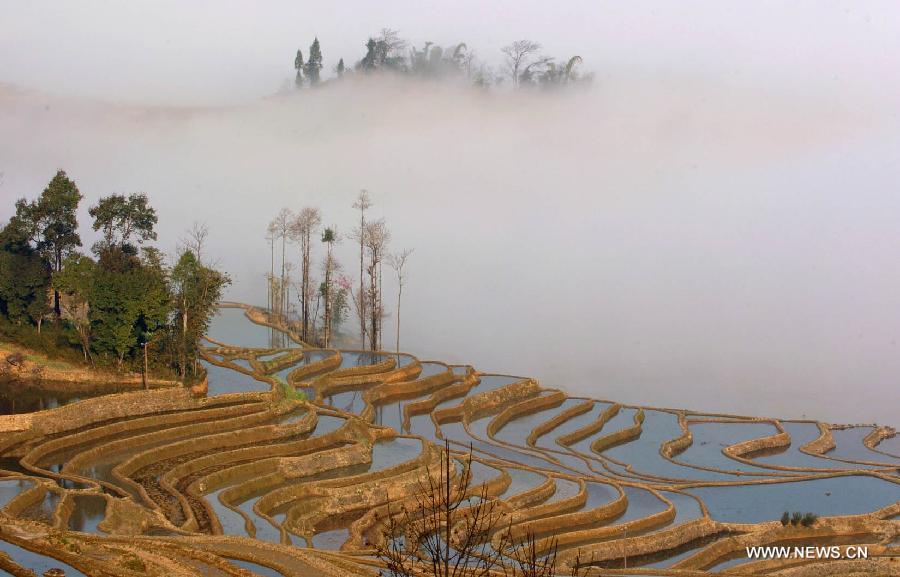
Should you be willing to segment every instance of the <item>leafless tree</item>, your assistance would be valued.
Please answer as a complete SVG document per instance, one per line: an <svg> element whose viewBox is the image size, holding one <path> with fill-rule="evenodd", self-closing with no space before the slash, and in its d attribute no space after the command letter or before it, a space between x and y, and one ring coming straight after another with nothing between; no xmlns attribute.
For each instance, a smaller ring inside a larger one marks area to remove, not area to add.
<svg viewBox="0 0 900 577"><path fill-rule="evenodd" d="M505 516L501 503L488 495L486 485L471 487L472 448L459 469L446 440L441 455L437 479L428 471L418 479L418 491L398 512L389 505L387 517L381 525L382 533L374 545L375 555L384 563L391 577L487 577L491 575L502 575L506 577L551 577L555 574L556 546L554 541L548 556L539 549L533 534L527 535L522 541L512 542L509 537L512 531L502 529L501 524ZM495 533L499 539L491 540Z"/></svg>
<svg viewBox="0 0 900 577"><path fill-rule="evenodd" d="M282 292L278 299L281 304L278 314L282 316L286 315L286 308L287 304L286 293L287 286L286 277L286 245L289 235L291 224L294 220L294 216L291 210L287 208L282 208L270 224L270 228L273 228L277 239L281 241L282 248L281 263L281 279L279 285Z"/></svg>
<svg viewBox="0 0 900 577"><path fill-rule="evenodd" d="M304 341L310 342L310 294L315 291L310 290L312 285L310 274L311 254L311 237L318 229L321 223L321 214L317 208L304 207L291 223L289 233L292 240L300 243L301 261L301 285L300 289L301 301L301 333Z"/></svg>
<svg viewBox="0 0 900 577"><path fill-rule="evenodd" d="M198 262L202 262L202 254L209 232L208 226L204 222L194 221L190 229L186 231L185 236L180 240L184 248L193 252Z"/></svg>
<svg viewBox="0 0 900 577"><path fill-rule="evenodd" d="M383 304L381 298L381 264L391 235L383 219L367 223L363 235L368 256L367 271L369 279L367 310L369 315L369 333L370 349L374 351L379 350L381 333L381 320L384 313Z"/></svg>
<svg viewBox="0 0 900 577"><path fill-rule="evenodd" d="M370 208L372 204L368 191L364 189L362 189L353 205L354 208L360 211L360 223L359 227L351 237L359 241L359 298L357 304L357 311L360 322L360 347L365 348L366 330L366 303L363 297L365 293L364 286L364 252L366 223L365 216L365 211Z"/></svg>
<svg viewBox="0 0 900 577"><path fill-rule="evenodd" d="M457 468L455 460L446 442L440 460L440 471L437 479L428 471L419 478L419 486L409 506L397 511L389 509L382 536L374 546L376 555L386 566L388 573L394 577L409 577L425 575L437 577L487 577L501 562L501 553L490 546L490 536L497 527L500 517L497 510L497 501L489 498L485 485L473 491L471 487L471 455L460 472Z"/></svg>
<svg viewBox="0 0 900 577"><path fill-rule="evenodd" d="M401 305L402 290L406 279L404 268L414 249L405 249L402 251L388 256L388 263L394 270L397 276L398 287L397 300L396 323L396 352L399 356L400 349Z"/></svg>
<svg viewBox="0 0 900 577"><path fill-rule="evenodd" d="M505 63L515 88L519 85L520 73L529 63L531 59L542 48L539 43L524 39L515 41L508 45L501 48L501 52L505 55Z"/></svg>
<svg viewBox="0 0 900 577"><path fill-rule="evenodd" d="M268 292L268 302L269 314L274 314L274 283L275 277L274 272L275 260L274 251L275 243L277 239L277 230L273 221L267 227L266 239L270 246L271 263L270 272L267 278Z"/></svg>

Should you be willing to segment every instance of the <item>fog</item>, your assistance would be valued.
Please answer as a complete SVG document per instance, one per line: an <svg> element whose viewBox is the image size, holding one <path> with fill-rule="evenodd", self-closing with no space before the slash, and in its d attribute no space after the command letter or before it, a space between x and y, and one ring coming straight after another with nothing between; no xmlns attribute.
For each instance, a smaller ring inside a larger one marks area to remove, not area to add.
<svg viewBox="0 0 900 577"><path fill-rule="evenodd" d="M0 219L8 219L14 198L37 196L58 167L67 170L86 196L80 211L86 248L93 241L86 209L104 194L146 191L159 214L159 247L173 254L179 235L197 219L210 225L209 253L234 279L228 298L264 304L269 257L265 226L281 207L315 206L347 237L358 217L351 205L360 187L371 191L375 204L370 216L386 218L393 232L392 249L415 248L403 294L402 348L424 359L471 363L480 370L534 376L545 386L616 401L724 412L898 425L900 250L900 144L896 68L877 69L889 35L873 34L867 53L834 51L827 67L816 53L798 49L811 67L792 75L769 47L772 75L760 75L766 61L749 58L736 69L754 74L725 74L711 64L673 63L671 54L650 66L647 52L636 54L634 71L624 59L601 70L591 90L550 93L482 92L449 84L369 78L276 95L267 89L229 101L193 89L179 104L141 96L125 82L101 99L102 74L70 90L23 80L23 67L9 67L7 80L27 85L0 87ZM354 275L354 246L345 239L338 253L348 273ZM386 267L385 300L394 312L394 281ZM386 320L385 344L394 343L393 317ZM826 44L827 33L800 48Z"/></svg>

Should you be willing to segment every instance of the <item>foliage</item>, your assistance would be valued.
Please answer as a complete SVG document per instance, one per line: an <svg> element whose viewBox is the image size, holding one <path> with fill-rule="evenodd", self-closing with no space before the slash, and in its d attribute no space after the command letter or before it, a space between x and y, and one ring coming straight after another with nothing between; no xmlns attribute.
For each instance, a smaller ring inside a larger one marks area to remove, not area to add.
<svg viewBox="0 0 900 577"><path fill-rule="evenodd" d="M94 229L102 231L103 240L96 244L97 261L74 251L80 245L75 210L81 197L75 184L60 170L37 201L17 200L16 213L0 232L0 335L49 356L102 364L114 363L118 368L143 360L142 347L154 353L148 364L168 375L175 367L185 378L194 372L199 340L206 331L215 306L229 280L226 274L202 264L199 260L206 228L196 226L174 269L168 269L161 253L151 246L136 246L155 239L156 213L145 194L115 195L103 198L90 210ZM48 311L48 294L52 287L61 321L40 332L41 320Z"/></svg>
<svg viewBox="0 0 900 577"><path fill-rule="evenodd" d="M791 519L790 514L788 511L784 511L781 517L780 521L782 525L782 526L786 526L791 523L790 522Z"/></svg>
<svg viewBox="0 0 900 577"><path fill-rule="evenodd" d="M818 517L817 515L811 512L806 512L803 516L800 522L803 527L811 527L817 521Z"/></svg>
<svg viewBox="0 0 900 577"><path fill-rule="evenodd" d="M105 250L118 247L126 254L132 255L137 254L137 249L131 242L133 235L138 245L148 240L156 240L157 236L154 230L157 220L156 211L149 205L147 196L142 193L132 194L127 197L123 195L115 194L100 199L97 205L90 208L89 213L94 219L93 230L102 230L103 240L93 248L98 255Z"/></svg>
<svg viewBox="0 0 900 577"><path fill-rule="evenodd" d="M126 356L131 356L150 336L166 325L170 309L170 301L165 269L154 251L146 251L143 259L124 256L128 263L122 268L106 268L101 264L96 274L90 309L91 325L97 350L101 353L114 354L120 367Z"/></svg>
<svg viewBox="0 0 900 577"><path fill-rule="evenodd" d="M37 250L48 260L53 270L59 271L64 258L77 247L82 245L77 229L77 206L83 197L74 182L68 178L64 171L59 170L41 194L38 200L27 203L23 198L16 202L16 216L25 227L31 240L35 241Z"/></svg>
<svg viewBox="0 0 900 577"><path fill-rule="evenodd" d="M199 341L208 330L210 321L215 312L216 303L220 300L224 289L231 281L226 274L203 265L196 257L195 253L186 249L180 256L171 274L172 299L175 316L173 331L174 340L178 347L178 362L181 374L185 376L194 370L199 351Z"/></svg>
<svg viewBox="0 0 900 577"><path fill-rule="evenodd" d="M791 525L795 526L799 524L801 522L802 518L802 513L798 511L794 511L791 517Z"/></svg>
<svg viewBox="0 0 900 577"><path fill-rule="evenodd" d="M316 37L310 47L309 57L305 66L304 70L309 81L310 85L318 84L320 80L320 72L323 66L323 58L318 38Z"/></svg>
<svg viewBox="0 0 900 577"><path fill-rule="evenodd" d="M85 361L92 361L90 346L91 334L91 322L89 314L89 310L96 278L96 263L88 257L83 255L72 255L64 263L62 270L53 277L53 288L66 297L62 301L66 318L72 323L78 335Z"/></svg>
<svg viewBox="0 0 900 577"><path fill-rule="evenodd" d="M302 52L298 49L295 56L294 61L294 66L296 73L295 79L295 83L298 87L302 86L303 82L303 76L304 62Z"/></svg>
<svg viewBox="0 0 900 577"><path fill-rule="evenodd" d="M28 323L38 324L48 310L47 294L50 283L50 272L48 263L28 241L25 225L18 215L12 218L9 223L0 233L0 312L15 324Z"/></svg>

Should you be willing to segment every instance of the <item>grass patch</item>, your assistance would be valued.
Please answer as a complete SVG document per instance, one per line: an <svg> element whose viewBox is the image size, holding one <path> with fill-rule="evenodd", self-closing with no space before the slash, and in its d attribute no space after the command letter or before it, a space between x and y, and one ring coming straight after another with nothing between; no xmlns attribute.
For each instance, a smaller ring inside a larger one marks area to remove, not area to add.
<svg viewBox="0 0 900 577"><path fill-rule="evenodd" d="M299 391L279 377L273 377L280 385L282 389L284 400L290 401L299 400L306 400L307 398L303 391Z"/></svg>

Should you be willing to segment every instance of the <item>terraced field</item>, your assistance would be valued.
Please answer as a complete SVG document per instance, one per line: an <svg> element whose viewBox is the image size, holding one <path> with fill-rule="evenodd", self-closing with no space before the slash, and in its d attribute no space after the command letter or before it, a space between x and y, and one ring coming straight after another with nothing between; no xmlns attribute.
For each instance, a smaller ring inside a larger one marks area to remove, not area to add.
<svg viewBox="0 0 900 577"><path fill-rule="evenodd" d="M590 565L581 574L606 575L760 575L900 575L900 460L892 430L695 413L689 411L621 405L615 401L569 397L563 390L545 389L531 378L483 373L476 368L383 353L309 349L284 330L275 349L265 314L249 307L223 308L211 328L203 361L208 370L207 389L150 390L89 399L10 421L0 438L0 575L61 566L68 575L373 575L380 569L370 546L382 538L388 512L413 501L421 477L433 474L445 439L461 467L471 470L472 492L494 501L503 519L497 529L515 536L533 535L541 555L558 546L557 574L572 574L576 558ZM869 545L867 560L747 560L746 546L798 543L805 545ZM821 518L810 527L784 526L778 520L785 511L815 512ZM306 392L306 400L291 400L284 387ZM496 546L500 541L494 533L483 538Z"/></svg>

